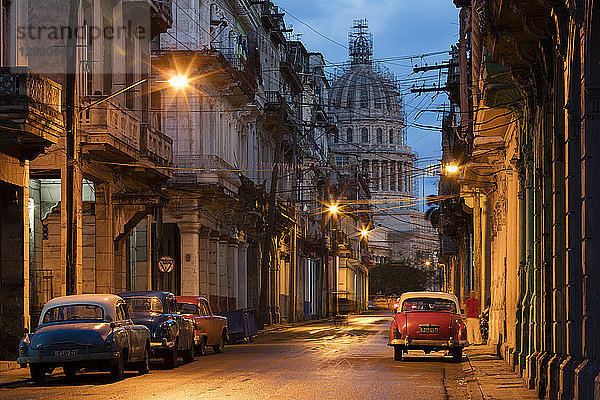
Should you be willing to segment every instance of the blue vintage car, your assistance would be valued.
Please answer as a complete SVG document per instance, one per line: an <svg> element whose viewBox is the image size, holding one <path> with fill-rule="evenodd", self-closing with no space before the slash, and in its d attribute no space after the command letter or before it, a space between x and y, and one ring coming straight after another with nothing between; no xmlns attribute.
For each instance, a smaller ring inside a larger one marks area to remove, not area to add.
<svg viewBox="0 0 600 400"><path fill-rule="evenodd" d="M135 325L129 317L126 302L118 296L107 294L90 294L59 297L49 301L43 308L37 329L31 333L27 333L20 343L17 362L23 366L29 365L31 377L36 382L43 381L47 373L51 373L56 367L62 367L67 377L72 377L81 369L109 370L115 380L123 379L125 368L137 369L141 375L149 371L150 346L150 332L144 325Z"/></svg>
<svg viewBox="0 0 600 400"><path fill-rule="evenodd" d="M184 362L190 362L194 360L194 323L183 316L178 310L176 299L173 293L157 291L133 291L119 294L127 303L134 322L145 325L151 332L151 355L156 358L163 358L166 368L175 368L178 355L182 355Z"/></svg>

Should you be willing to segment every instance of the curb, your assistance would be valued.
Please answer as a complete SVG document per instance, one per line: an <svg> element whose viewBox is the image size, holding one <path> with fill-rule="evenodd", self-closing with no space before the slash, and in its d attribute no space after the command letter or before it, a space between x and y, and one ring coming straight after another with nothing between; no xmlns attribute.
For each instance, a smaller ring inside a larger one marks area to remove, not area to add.
<svg viewBox="0 0 600 400"><path fill-rule="evenodd" d="M0 361L0 373L1 373L16 369L20 369L20 364L19 364L15 361Z"/></svg>
<svg viewBox="0 0 600 400"><path fill-rule="evenodd" d="M466 377L465 381L468 389L471 395L471 399L476 400L485 400L485 396L479 381L476 377L474 373L474 369L471 363L470 357L466 355L467 363L462 362L462 369Z"/></svg>
<svg viewBox="0 0 600 400"><path fill-rule="evenodd" d="M292 323L280 324L273 326L271 326L265 329L258 331L258 335L266 335L272 333L276 333L286 329L302 326L310 325L314 324L327 322L329 321L333 321L332 317L327 317L329 318L315 320L311 320L296 322Z"/></svg>

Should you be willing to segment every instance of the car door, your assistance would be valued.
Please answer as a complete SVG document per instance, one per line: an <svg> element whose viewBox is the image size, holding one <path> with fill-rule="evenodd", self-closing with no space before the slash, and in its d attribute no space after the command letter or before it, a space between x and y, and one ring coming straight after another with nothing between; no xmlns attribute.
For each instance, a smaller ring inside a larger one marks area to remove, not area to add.
<svg viewBox="0 0 600 400"><path fill-rule="evenodd" d="M175 297L170 294L167 299L168 309L169 307L169 313L173 319L177 322L179 329L179 350L185 350L190 347L189 341L193 334L189 332L188 323L185 318L178 310Z"/></svg>
<svg viewBox="0 0 600 400"><path fill-rule="evenodd" d="M129 312L129 307L124 301L116 307L120 308L120 312L123 317L122 326L128 331L129 343L129 358L131 362L143 360L144 355L147 329L145 327L138 325L134 325L133 321L130 317Z"/></svg>
<svg viewBox="0 0 600 400"><path fill-rule="evenodd" d="M208 340L208 344L213 345L217 343L216 334L217 329L215 326L212 310L210 306L206 300L202 300L201 303L205 317L207 328Z"/></svg>

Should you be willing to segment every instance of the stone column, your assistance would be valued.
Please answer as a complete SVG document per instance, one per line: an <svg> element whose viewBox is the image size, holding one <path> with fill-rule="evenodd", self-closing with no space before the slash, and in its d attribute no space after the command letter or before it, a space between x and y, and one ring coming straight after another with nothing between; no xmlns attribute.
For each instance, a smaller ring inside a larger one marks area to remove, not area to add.
<svg viewBox="0 0 600 400"><path fill-rule="evenodd" d="M227 310L233 310L237 309L237 285L239 277L238 276L239 271L238 270L239 263L238 256L238 245L236 240L230 240L227 245Z"/></svg>
<svg viewBox="0 0 600 400"><path fill-rule="evenodd" d="M600 39L598 28L600 24L600 4L596 2L588 2L582 11L582 25L581 29L583 33L581 46L583 78L581 93L581 178L582 198L581 211L581 243L582 289L583 301L582 346L584 361L576 370L575 399L600 399L600 393L596 393L597 397L594 396L594 381L600 374L600 270L599 266L600 254L600 212L597 208L596 200L600 200L600 186L598 182L598 173L600 166L600 57L597 44Z"/></svg>
<svg viewBox="0 0 600 400"><path fill-rule="evenodd" d="M95 283L95 293L110 293L114 292L113 272L114 264L113 222L113 214L112 191L109 183L102 183L95 186L95 193L96 235L95 242L96 260Z"/></svg>
<svg viewBox="0 0 600 400"><path fill-rule="evenodd" d="M199 267L199 294L209 299L210 295L210 291L209 264L210 264L209 257L209 231L205 229L201 230L199 240L199 261L198 259Z"/></svg>
<svg viewBox="0 0 600 400"><path fill-rule="evenodd" d="M214 310L219 310L219 261L218 252L219 248L218 233L211 232L208 249L208 264L209 286L209 292L208 294L211 307Z"/></svg>
<svg viewBox="0 0 600 400"><path fill-rule="evenodd" d="M243 309L248 307L247 296L248 285L247 262L247 257L248 243L241 243L238 248L238 263L237 286L237 290L238 308Z"/></svg>
<svg viewBox="0 0 600 400"><path fill-rule="evenodd" d="M581 76L580 51L581 43L579 30L573 23L570 27L567 55L567 67L564 74L567 81L565 131L564 143L565 159L565 255L566 285L565 289L566 301L566 348L567 358L560 366L559 395L561 400L572 399L574 395L575 375L575 369L581 360L582 354L581 345L582 301L581 284L582 280L581 269L581 172L580 122Z"/></svg>
<svg viewBox="0 0 600 400"><path fill-rule="evenodd" d="M218 244L218 274L219 280L218 287L219 309L222 311L227 310L228 282L228 275L227 271L228 267L227 256L227 245L228 237L224 236L220 236Z"/></svg>
<svg viewBox="0 0 600 400"><path fill-rule="evenodd" d="M181 277L181 295L186 296L198 296L200 288L199 268L200 240L200 234L201 224L198 222L178 222L178 226L180 231Z"/></svg>
<svg viewBox="0 0 600 400"><path fill-rule="evenodd" d="M397 175L396 177L397 162L395 161L391 161L390 164L390 175L389 179L390 191L396 191L396 187Z"/></svg>

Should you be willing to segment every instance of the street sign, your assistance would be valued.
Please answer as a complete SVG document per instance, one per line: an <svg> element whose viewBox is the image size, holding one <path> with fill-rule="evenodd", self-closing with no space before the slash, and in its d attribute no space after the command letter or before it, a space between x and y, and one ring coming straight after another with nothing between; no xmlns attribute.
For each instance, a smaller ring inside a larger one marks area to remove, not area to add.
<svg viewBox="0 0 600 400"><path fill-rule="evenodd" d="M169 256L162 256L158 261L158 268L160 272L167 273L171 272L174 268L175 264L175 262L173 258Z"/></svg>

